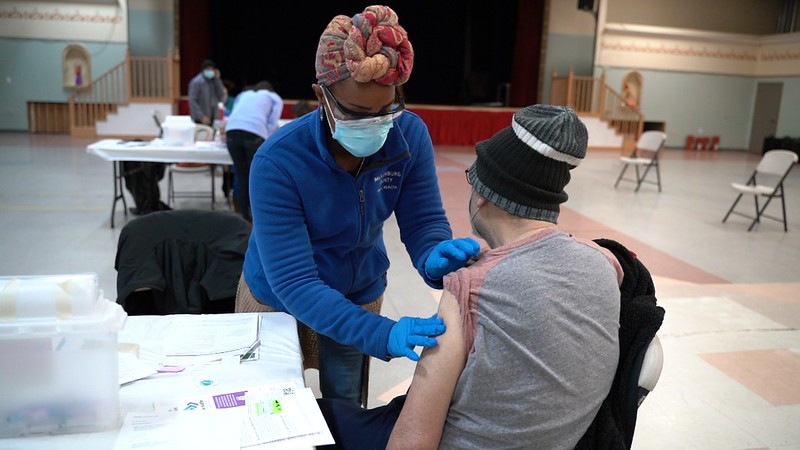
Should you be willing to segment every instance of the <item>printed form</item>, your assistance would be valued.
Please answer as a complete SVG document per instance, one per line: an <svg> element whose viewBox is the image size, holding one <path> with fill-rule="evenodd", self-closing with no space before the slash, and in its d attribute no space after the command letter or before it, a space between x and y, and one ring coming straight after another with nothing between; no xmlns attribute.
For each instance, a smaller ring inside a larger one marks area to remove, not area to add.
<svg viewBox="0 0 800 450"><path fill-rule="evenodd" d="M248 414L245 425L242 430L241 443L242 448L262 450L284 448L293 448L299 445L322 445L333 444L334 441L310 388L295 389L291 387L285 388L263 387L247 391L245 399Z"/></svg>
<svg viewBox="0 0 800 450"><path fill-rule="evenodd" d="M273 450L333 444L334 441L315 399L312 390L295 382L288 381L261 386L237 389L232 392L199 395L185 398L164 400L154 403L156 414L172 413L190 416L197 412L220 410L238 410L240 425L240 447L249 450Z"/></svg>

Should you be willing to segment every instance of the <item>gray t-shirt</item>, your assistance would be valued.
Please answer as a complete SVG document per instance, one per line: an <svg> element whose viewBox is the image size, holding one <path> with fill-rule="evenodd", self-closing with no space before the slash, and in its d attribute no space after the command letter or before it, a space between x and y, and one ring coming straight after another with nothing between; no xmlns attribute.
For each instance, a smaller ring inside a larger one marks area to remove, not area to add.
<svg viewBox="0 0 800 450"><path fill-rule="evenodd" d="M456 387L439 448L503 449L507 448L542 449L572 449L589 426L610 389L618 362L619 350L618 344L621 268L611 253L589 241L579 241L554 227L542 231L524 240L491 250L474 265L460 270L445 278L445 287L455 295L461 305L468 359Z"/></svg>

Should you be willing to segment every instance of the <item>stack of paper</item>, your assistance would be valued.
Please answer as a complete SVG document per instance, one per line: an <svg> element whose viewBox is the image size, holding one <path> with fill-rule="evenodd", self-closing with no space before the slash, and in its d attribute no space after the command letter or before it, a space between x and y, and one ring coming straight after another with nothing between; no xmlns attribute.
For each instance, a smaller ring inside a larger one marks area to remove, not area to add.
<svg viewBox="0 0 800 450"><path fill-rule="evenodd" d="M231 314L215 315L175 316L172 327L165 340L163 348L164 364L181 365L199 364L234 357L242 359L257 359L257 351L259 343L260 314Z"/></svg>
<svg viewBox="0 0 800 450"><path fill-rule="evenodd" d="M146 364L139 360L138 356L134 354L126 352L118 352L118 368L119 384L122 385L134 381L148 377L157 373L157 371L150 365Z"/></svg>
<svg viewBox="0 0 800 450"><path fill-rule="evenodd" d="M221 314L217 315L174 315L157 318L166 321L134 332L149 338L140 345L125 343L125 338L121 336L118 364L120 385L151 376L156 373L157 368L166 366L179 367L205 364L217 361L241 362L259 359L259 333L261 316L257 314ZM135 347L135 351L123 350L122 347Z"/></svg>
<svg viewBox="0 0 800 450"><path fill-rule="evenodd" d="M236 392L200 395L193 397L160 401L155 404L155 411L150 413L129 413L117 440L115 450L139 448L173 449L177 443L202 442L207 432L215 436L215 448L239 448L251 450L272 450L333 444L334 441L311 390L295 382L288 381L244 389ZM210 420L220 420L225 426L207 426ZM237 425L232 427L229 420L235 420Z"/></svg>
<svg viewBox="0 0 800 450"><path fill-rule="evenodd" d="M128 413L115 443L114 450L140 450L144 449L155 450L195 449L235 450L241 448L239 440L240 415L221 410L214 410L188 414L149 412L136 412Z"/></svg>

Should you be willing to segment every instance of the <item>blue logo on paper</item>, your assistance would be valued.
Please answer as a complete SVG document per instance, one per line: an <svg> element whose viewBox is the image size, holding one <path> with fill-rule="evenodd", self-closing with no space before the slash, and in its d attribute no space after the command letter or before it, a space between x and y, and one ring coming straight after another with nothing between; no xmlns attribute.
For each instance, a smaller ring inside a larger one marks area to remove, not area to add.
<svg viewBox="0 0 800 450"><path fill-rule="evenodd" d="M196 410L198 408L199 404L194 402L189 402L184 409L184 411L192 410Z"/></svg>

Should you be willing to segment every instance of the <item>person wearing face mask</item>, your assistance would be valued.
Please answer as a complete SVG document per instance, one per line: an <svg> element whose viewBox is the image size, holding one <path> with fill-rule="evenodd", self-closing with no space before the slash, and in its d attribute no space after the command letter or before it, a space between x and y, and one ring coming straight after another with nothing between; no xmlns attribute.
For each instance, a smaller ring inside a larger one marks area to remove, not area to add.
<svg viewBox="0 0 800 450"><path fill-rule="evenodd" d="M394 213L406 251L423 280L432 287L441 288L444 275L465 265L479 250L479 244L472 238L454 239L440 197L430 136L421 118L406 109L397 87L407 81L413 68L413 48L393 9L385 6L371 6L352 17L336 15L321 35L316 55L316 84L311 85L320 107L277 130L258 150L251 165L250 191L253 227L236 303L236 312L280 310L298 318L306 367L319 367L321 395L359 405L366 404L365 377L370 356L385 360L402 356L417 360L416 346L431 347L445 329L440 318L401 317L398 321L379 315L389 266L383 235L383 224ZM314 361L314 348L318 345L318 361Z"/></svg>
<svg viewBox="0 0 800 450"><path fill-rule="evenodd" d="M384 406L366 410L334 400L317 400L339 449L482 449L515 448L574 449L599 412L612 387L620 355L621 284L628 275L615 255L594 242L574 237L557 227L561 204L569 198L565 190L573 170L586 156L588 136L586 128L572 109L548 105L531 105L514 114L511 125L475 146L477 158L466 173L470 187L469 216L475 234L484 238L490 247L475 263L446 276L438 313L448 327L435 348L424 350L407 394L396 398ZM635 310L643 325L640 332L645 346L660 325L663 311L641 301ZM627 448L614 438L603 442L608 448ZM640 280L645 284L653 284L648 274ZM617 423L609 417L603 425Z"/></svg>
<svg viewBox="0 0 800 450"><path fill-rule="evenodd" d="M190 81L188 96L191 117L194 122L211 126L218 113L218 103L225 103L227 96L226 90L219 76L219 72L212 60L206 59L201 65L201 71Z"/></svg>

